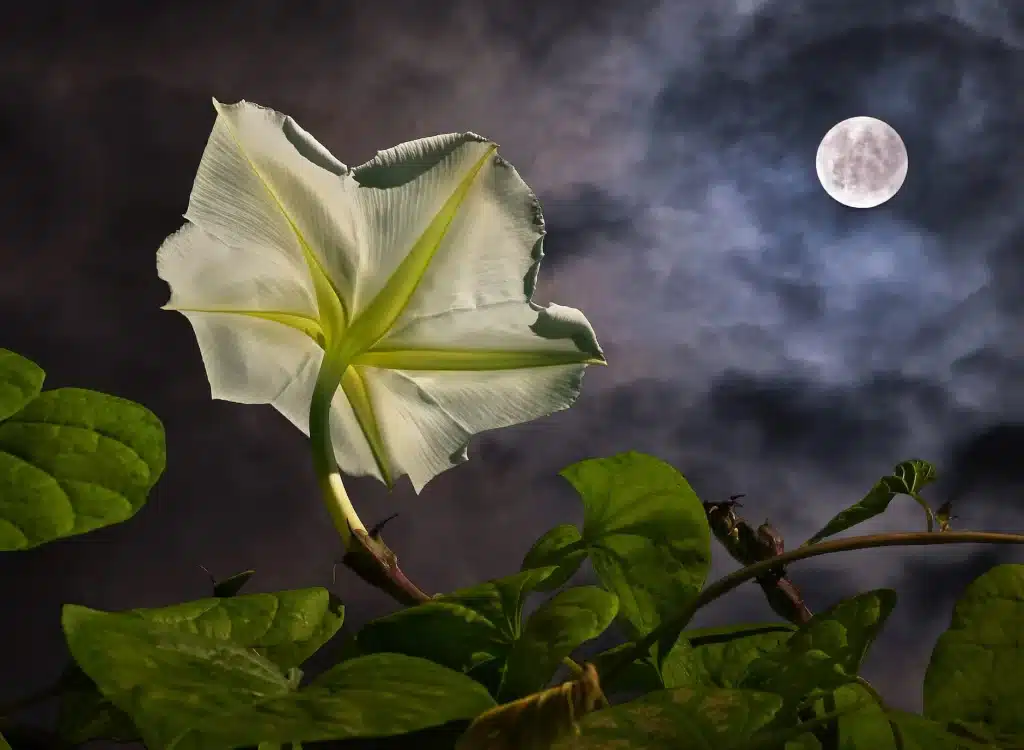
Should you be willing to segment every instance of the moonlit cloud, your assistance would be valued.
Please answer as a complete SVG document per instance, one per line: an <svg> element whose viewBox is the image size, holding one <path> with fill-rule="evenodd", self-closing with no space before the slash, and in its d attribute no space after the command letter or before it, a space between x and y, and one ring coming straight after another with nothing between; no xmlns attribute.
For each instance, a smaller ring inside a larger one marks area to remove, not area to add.
<svg viewBox="0 0 1024 750"><path fill-rule="evenodd" d="M652 452L679 466L706 500L746 491L751 520L770 516L792 547L902 460L916 455L939 463L943 479L930 497L956 496L965 527L1024 527L1020 455L1024 417L1024 233L1021 132L1024 121L1024 21L1015 3L992 1L663 0L659 2L450 3L438 11L410 1L293 4L255 1L243 4L180 3L101 10L70 4L48 15L25 8L8 25L0 52L1 205L0 343L39 360L57 383L99 388L140 400L166 418L170 467L153 500L133 522L5 561L0 576L4 596L35 597L25 619L2 623L9 643L42 633L59 645L56 606L65 600L112 608L164 603L205 594L200 562L221 573L256 566L258 589L326 585L337 550L299 435L269 410L211 402L195 344L183 322L157 310L168 294L154 274L155 247L178 225L213 116L208 99L256 101L289 113L348 164L405 139L466 128L492 137L540 195L550 227L539 297L585 309L609 355L610 366L587 374L581 401L567 413L482 438L470 450L473 460L430 483L421 497L354 480L351 491L368 522L401 511L386 533L413 579L437 591L512 572L535 537L555 523L579 519L578 502L555 472L570 461L632 448ZM902 600L868 668L896 704L915 708L932 637L946 624L955 594L988 564L1021 558L1019 551L962 549L954 552L899 551L815 561L792 571L814 610L866 587L895 586ZM833 123L859 113L881 118L901 132L911 164L901 193L876 210L845 209L826 196L813 171L816 144ZM753 586L703 614L704 621L772 618ZM392 605L344 575L336 588L356 625ZM61 656L14 653L16 670L41 682L59 669ZM922 522L916 504L898 502L869 528L917 528ZM938 574L952 582L938 597L928 595ZM715 574L732 568L717 554Z"/></svg>

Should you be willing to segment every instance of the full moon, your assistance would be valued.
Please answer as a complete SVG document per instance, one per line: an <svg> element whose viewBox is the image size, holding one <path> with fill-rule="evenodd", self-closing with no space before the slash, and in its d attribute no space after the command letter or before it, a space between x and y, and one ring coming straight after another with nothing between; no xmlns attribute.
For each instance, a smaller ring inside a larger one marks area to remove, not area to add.
<svg viewBox="0 0 1024 750"><path fill-rule="evenodd" d="M883 121L872 117L856 116L839 122L826 133L817 149L816 160L817 175L825 191L840 204L855 208L874 208L891 199L901 188L908 172L908 157L904 142L896 130Z"/></svg>

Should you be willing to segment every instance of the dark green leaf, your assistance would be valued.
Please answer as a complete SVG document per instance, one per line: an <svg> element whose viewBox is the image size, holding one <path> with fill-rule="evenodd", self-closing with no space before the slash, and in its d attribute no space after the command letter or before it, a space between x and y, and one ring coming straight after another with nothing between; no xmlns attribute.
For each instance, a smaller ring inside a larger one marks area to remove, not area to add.
<svg viewBox="0 0 1024 750"><path fill-rule="evenodd" d="M821 743L817 740L813 734L805 733L787 742L784 747L784 750L822 750Z"/></svg>
<svg viewBox="0 0 1024 750"><path fill-rule="evenodd" d="M619 598L621 616L636 636L645 634L692 601L704 583L710 561L710 533L703 506L683 476L670 465L654 457L633 451L606 458L585 460L563 470L562 474L580 494L584 505L584 528L577 541L565 526L557 527L542 538L527 556L524 566L544 563L562 566L553 579L562 583L579 567L582 550L589 555L598 579Z"/></svg>
<svg viewBox="0 0 1024 750"><path fill-rule="evenodd" d="M631 642L627 642L600 653L591 659L600 676L603 689L609 695L619 693L646 693L663 689L664 685L661 675L651 655L635 661L613 673L606 674L610 665L617 662L620 654L635 645Z"/></svg>
<svg viewBox="0 0 1024 750"><path fill-rule="evenodd" d="M902 749L893 744L895 750L996 750L1001 746L959 736L949 731L941 724L916 714L893 710L889 710L887 716L899 729L904 743ZM884 750L889 750L887 745L878 746L856 745L856 750ZM1024 747L1019 741L1016 745L1008 744L1002 748Z"/></svg>
<svg viewBox="0 0 1024 750"><path fill-rule="evenodd" d="M936 480L936 471L933 465L928 462L916 459L902 462L895 467L892 474L881 478L866 496L857 503L842 511L829 521L823 528L803 544L808 545L842 532L884 512L896 494L905 494L915 498L922 505L927 508L919 496L919 490Z"/></svg>
<svg viewBox="0 0 1024 750"><path fill-rule="evenodd" d="M7 742L3 735L0 733L0 750L11 750L11 746Z"/></svg>
<svg viewBox="0 0 1024 750"><path fill-rule="evenodd" d="M126 520L136 513L165 467L164 430L159 420L148 410L133 402L88 390L65 388L44 392L0 426L0 551L31 548L52 540L83 533Z"/></svg>
<svg viewBox="0 0 1024 750"><path fill-rule="evenodd" d="M795 632L796 628L790 624L770 623L762 624L688 630L683 632L682 637L688 640L692 648L691 658L699 664L706 680L705 684L711 687L728 688L738 688L750 664L762 655L777 649Z"/></svg>
<svg viewBox="0 0 1024 750"><path fill-rule="evenodd" d="M924 716L940 722L961 721L983 724L998 733L1024 734L1024 626L1024 564L1007 564L996 566L970 584L956 605L950 628L939 637L926 672L924 683Z"/></svg>
<svg viewBox="0 0 1024 750"><path fill-rule="evenodd" d="M176 631L195 634L252 649L285 670L300 665L337 632L343 622L343 607L331 601L329 592L322 588L305 589L235 597L229 600L205 599L161 608L132 610L123 614L140 617ZM62 692L58 730L68 741L79 743L96 738L126 741L136 738L138 734L130 718L108 701L87 677L72 681L71 689Z"/></svg>
<svg viewBox="0 0 1024 750"><path fill-rule="evenodd" d="M237 595L255 573L251 568L233 575L223 580L214 582L213 589L213 596L219 598L229 598Z"/></svg>
<svg viewBox="0 0 1024 750"><path fill-rule="evenodd" d="M1017 750L1024 748L1024 734L1016 733L1009 733L995 730L991 727L975 722L968 722L955 720L945 724L945 728L949 733L969 742L973 748L980 746L985 748L996 747L1006 750L1008 749Z"/></svg>
<svg viewBox="0 0 1024 750"><path fill-rule="evenodd" d="M73 657L112 702L131 716L151 749L173 747L177 750L212 750L270 742L299 742L399 734L472 717L494 705L484 689L466 677L427 661L394 654L381 654L347 660L317 678L307 689L296 691L296 674L285 675L275 664L249 649L224 641L166 627L132 613L108 614L68 604L64 609L63 626Z"/></svg>
<svg viewBox="0 0 1024 750"><path fill-rule="evenodd" d="M521 565L522 571L554 565L559 569L539 586L538 590L549 591L560 587L575 574L586 557L587 553L579 528L572 524L561 524L552 528L538 539L528 552Z"/></svg>
<svg viewBox="0 0 1024 750"><path fill-rule="evenodd" d="M553 566L523 572L463 589L367 623L356 636L360 653L397 653L428 659L452 669L469 673L496 692L503 677L506 660L521 632L522 607L525 597L556 570Z"/></svg>
<svg viewBox="0 0 1024 750"><path fill-rule="evenodd" d="M940 724L915 714L885 708L876 702L870 692L857 683L841 687L833 694L838 706L848 708L859 704L859 708L838 718L839 746L842 750L995 750L995 745L957 737Z"/></svg>
<svg viewBox="0 0 1024 750"><path fill-rule="evenodd" d="M817 715L824 715L828 710L847 709L846 713L837 720L838 739L839 747L845 750L894 750L894 739L893 730L884 709L875 699L873 694L860 684L852 683L841 686L827 695L827 700L817 700L813 707Z"/></svg>
<svg viewBox="0 0 1024 750"><path fill-rule="evenodd" d="M895 591L880 589L846 599L812 618L775 649L765 653L751 663L741 684L745 688L769 691L783 696L791 706L807 697L834 689L855 679L866 652L877 636L896 603Z"/></svg>
<svg viewBox="0 0 1024 750"><path fill-rule="evenodd" d="M478 611L458 603L436 600L402 610L367 623L359 632L355 640L362 654L389 652L429 659L444 666L464 672L494 659L505 659L513 641L494 623Z"/></svg>
<svg viewBox="0 0 1024 750"><path fill-rule="evenodd" d="M579 722L580 738L566 737L554 745L552 750L574 750L578 747L588 750L618 750L623 747L632 750L730 750L745 747L745 743L770 722L783 703L778 696L751 691L698 688L679 688L655 692L633 701L589 714Z"/></svg>
<svg viewBox="0 0 1024 750"><path fill-rule="evenodd" d="M793 634L797 627L786 623L768 623L685 630L667 654L659 671L653 654L636 661L611 676L606 675L608 666L616 662L620 653L632 647L632 643L622 644L596 655L592 660L601 675L604 688L609 693L632 692L644 693L665 688L695 686L727 688L738 687L750 663L761 655L775 649Z"/></svg>
<svg viewBox="0 0 1024 750"><path fill-rule="evenodd" d="M460 604L476 611L488 619L511 640L519 636L522 619L522 609L526 595L538 589L555 571L555 567L545 567L525 571L465 588L437 598L438 600Z"/></svg>
<svg viewBox="0 0 1024 750"><path fill-rule="evenodd" d="M618 602L614 595L598 587L584 586L567 589L541 605L527 620L521 636L515 642L508 656L506 670L499 694L499 700L506 702L543 689L548 683L564 659L583 643L596 637L605 631L617 614Z"/></svg>
<svg viewBox="0 0 1024 750"><path fill-rule="evenodd" d="M45 376L44 371L32 361L10 350L0 349L0 421L5 420L19 411L40 394Z"/></svg>
<svg viewBox="0 0 1024 750"><path fill-rule="evenodd" d="M645 693L666 688L689 687L711 687L711 682L702 663L694 657L694 650L685 638L680 638L672 645L659 667L654 646L648 654L624 667L616 666L622 651L633 648L634 643L626 643L599 654L592 660L602 677L603 688L610 693Z"/></svg>
<svg viewBox="0 0 1024 750"><path fill-rule="evenodd" d="M61 739L73 745L83 744L92 740L103 739L118 742L131 742L139 739L139 732L129 716L115 706L101 694L95 684L73 663L64 675L56 729Z"/></svg>

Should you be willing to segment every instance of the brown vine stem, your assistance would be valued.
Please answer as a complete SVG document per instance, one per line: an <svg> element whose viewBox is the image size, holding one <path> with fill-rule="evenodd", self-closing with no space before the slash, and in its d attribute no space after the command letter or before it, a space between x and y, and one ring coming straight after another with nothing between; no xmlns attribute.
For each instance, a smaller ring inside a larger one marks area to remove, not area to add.
<svg viewBox="0 0 1024 750"><path fill-rule="evenodd" d="M1024 535L992 532L911 532L868 535L821 542L798 548L748 566L727 575L707 587L676 617L666 621L620 654L618 658L605 668L602 678L606 680L634 661L647 655L656 644L660 645L659 658L673 645L698 610L746 582L764 574L774 568L804 559L832 553L890 546L920 546L963 543L1024 544Z"/></svg>

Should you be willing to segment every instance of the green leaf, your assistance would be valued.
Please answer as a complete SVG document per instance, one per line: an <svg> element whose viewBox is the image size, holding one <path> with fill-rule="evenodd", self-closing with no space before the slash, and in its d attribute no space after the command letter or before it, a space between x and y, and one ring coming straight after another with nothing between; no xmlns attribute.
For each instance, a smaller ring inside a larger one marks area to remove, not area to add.
<svg viewBox="0 0 1024 750"><path fill-rule="evenodd" d="M521 565L521 570L529 570L555 564L559 568L537 588L542 591L550 591L562 586L575 574L586 557L587 553L579 528L572 524L561 524L551 529L539 538L527 553Z"/></svg>
<svg viewBox="0 0 1024 750"><path fill-rule="evenodd" d="M796 631L796 627L789 624L769 623L761 624L699 629L684 631L682 637L688 640L692 648L691 659L698 663L706 679L705 684L711 687L736 688L740 686L749 665L759 657L781 647Z"/></svg>
<svg viewBox="0 0 1024 750"><path fill-rule="evenodd" d="M768 623L684 630L664 659L660 671L653 654L632 663L609 678L605 674L608 665L616 661L619 653L633 647L633 643L625 643L596 655L592 660L602 677L602 683L606 692L648 692L665 688L696 686L726 688L738 688L749 664L761 655L775 649L793 634L797 627L787 623Z"/></svg>
<svg viewBox="0 0 1024 750"><path fill-rule="evenodd" d="M807 697L831 690L856 679L861 662L895 606L897 594L887 588L860 594L842 601L812 618L775 649L763 654L751 663L741 683L744 688L769 691L787 698L787 704L794 705Z"/></svg>
<svg viewBox="0 0 1024 750"><path fill-rule="evenodd" d="M213 589L213 596L219 598L228 598L236 596L254 574L255 570L250 569L240 572L220 581L214 580Z"/></svg>
<svg viewBox="0 0 1024 750"><path fill-rule="evenodd" d="M929 508L919 496L919 490L936 480L936 471L934 466L926 461L914 459L902 462L895 467L892 474L881 478L863 499L834 516L823 528L803 544L808 545L842 532L884 512L894 497L898 494L910 495L925 509L932 521L933 517Z"/></svg>
<svg viewBox="0 0 1024 750"><path fill-rule="evenodd" d="M517 638L520 632L522 619L522 609L526 595L538 589L555 571L553 567L543 567L522 572L466 588L438 598L439 600L460 604L475 610L495 624L498 629L511 639Z"/></svg>
<svg viewBox="0 0 1024 750"><path fill-rule="evenodd" d="M344 608L324 587L302 589L219 598L208 598L160 608L130 610L124 614L140 617L166 628L229 642L252 649L284 670L301 665L340 629L344 618Z"/></svg>
<svg viewBox="0 0 1024 750"><path fill-rule="evenodd" d="M826 714L829 710L846 709L846 713L837 720L836 727L838 731L838 746L844 750L895 750L893 729L883 707L875 700L874 695L861 684L851 683L842 686L831 692L823 699L816 701L813 707L818 715Z"/></svg>
<svg viewBox="0 0 1024 750"><path fill-rule="evenodd" d="M1024 637L1024 564L1004 564L993 568L970 584L955 606L951 626L939 637L924 678L924 716L940 722L958 721L983 724L996 733L1024 734Z"/></svg>
<svg viewBox="0 0 1024 750"><path fill-rule="evenodd" d="M583 643L598 636L608 628L618 611L618 603L615 595L595 586L568 588L540 606L527 620L521 636L514 643L507 659L507 667L499 693L499 701L506 702L545 688L564 659Z"/></svg>
<svg viewBox="0 0 1024 750"><path fill-rule="evenodd" d="M1005 749L1024 746L1018 738L1017 743L1001 745L969 739L949 731L942 724L919 715L890 709L887 713L888 719L897 725L902 736L903 744L902 748L892 745L897 750L997 750L1001 747ZM857 745L855 750L883 750L887 750L887 746L871 747L864 745Z"/></svg>
<svg viewBox="0 0 1024 750"><path fill-rule="evenodd" d="M181 750L211 750L270 742L300 742L399 734L474 716L494 705L484 689L465 676L426 661L395 654L381 654L348 660L318 677L307 689L296 691L296 672L285 675L275 664L251 650L225 641L167 627L132 613L109 614L67 604L63 616L64 631L74 659L113 703L130 715L140 729L148 747Z"/></svg>
<svg viewBox="0 0 1024 750"><path fill-rule="evenodd" d="M131 610L121 614L139 617L166 628L180 632L195 634L249 648L268 659L284 670L299 666L333 636L342 626L344 609L323 587L264 594L256 594L223 599L204 599L161 608ZM62 692L58 729L62 737L75 744L94 739L129 741L139 736L130 718L111 703L87 677L71 674L71 687Z"/></svg>
<svg viewBox="0 0 1024 750"><path fill-rule="evenodd" d="M0 423L0 551L27 549L57 539L79 534L128 519L136 513L165 468L165 441L163 427L155 415L137 403L96 392L69 387L44 392L5 422Z"/></svg>
<svg viewBox="0 0 1024 750"><path fill-rule="evenodd" d="M665 688L690 687L709 687L710 683L703 666L694 656L694 650L685 638L679 638L668 651L659 668L655 646L646 656L612 672L608 671L611 664L617 662L619 654L624 650L634 648L634 642L626 643L599 654L592 660L602 677L604 689L610 693L636 692L647 693Z"/></svg>
<svg viewBox="0 0 1024 750"><path fill-rule="evenodd" d="M356 644L360 653L392 652L427 659L454 670L471 672L496 693L504 672L505 662L521 632L522 607L525 597L556 570L552 567L523 572L463 589L369 622L357 633ZM483 673L477 672L482 667L487 667Z"/></svg>
<svg viewBox="0 0 1024 750"><path fill-rule="evenodd" d="M32 361L10 350L0 349L0 421L5 420L22 409L41 392L45 376L44 371Z"/></svg>
<svg viewBox="0 0 1024 750"><path fill-rule="evenodd" d="M703 506L684 477L669 464L646 454L630 452L606 458L584 460L561 471L581 496L584 506L584 527L577 541L566 526L556 527L535 544L524 561L524 566L557 565L561 568L552 580L563 582L578 568L584 550L589 556L599 580L619 598L620 613L636 637L647 633L689 603L701 591L710 563L710 533Z"/></svg>
<svg viewBox="0 0 1024 750"><path fill-rule="evenodd" d="M833 693L837 705L842 708L860 705L857 709L844 714L838 719L839 747L843 750L995 750L995 745L967 739L953 734L939 723L916 714L886 708L878 704L867 690L857 683L841 687ZM895 740L898 733L900 744Z"/></svg>
<svg viewBox="0 0 1024 750"><path fill-rule="evenodd" d="M497 625L480 612L461 604L443 601L430 601L369 622L361 629L356 637L358 652L363 654L389 652L425 658L452 669L466 672L483 663L500 658L508 652L512 641Z"/></svg>
<svg viewBox="0 0 1024 750"><path fill-rule="evenodd" d="M606 694L625 693L646 693L663 689L664 683L652 655L632 662L611 675L605 675L609 665L618 661L619 654L634 647L634 642L627 642L597 654L590 660L595 666L601 678L602 687Z"/></svg>
<svg viewBox="0 0 1024 750"><path fill-rule="evenodd" d="M101 739L122 743L135 741L140 738L138 730L130 717L102 695L94 682L76 666L72 664L65 673L61 692L56 729L60 737L69 744L76 745Z"/></svg>
<svg viewBox="0 0 1024 750"><path fill-rule="evenodd" d="M578 747L590 750L617 750L624 747L633 750L726 750L745 747L745 743L770 722L783 703L778 696L753 691L692 688L679 689L655 692L633 701L589 714L579 722L580 737L566 737L553 745L552 750L574 750Z"/></svg>

